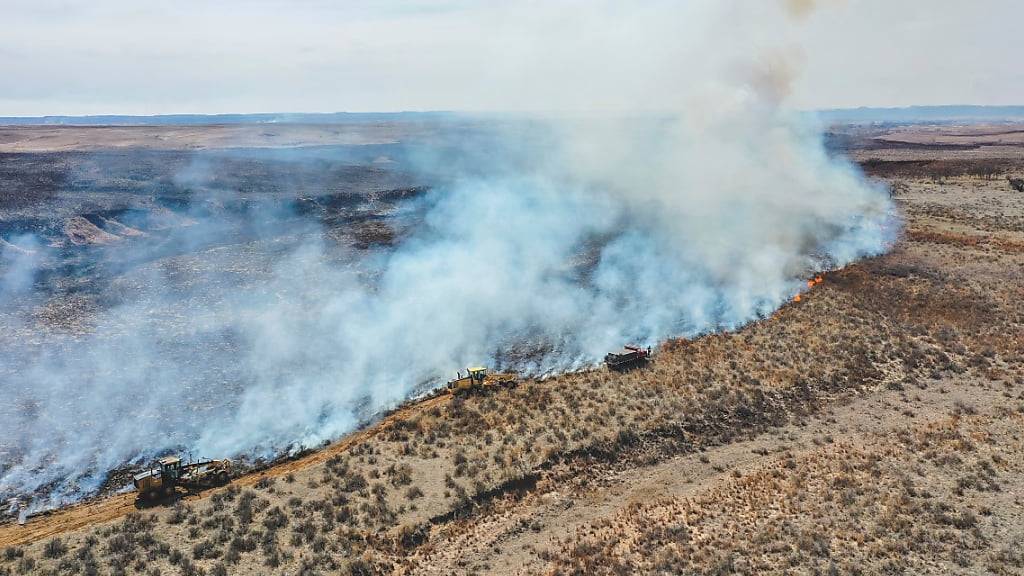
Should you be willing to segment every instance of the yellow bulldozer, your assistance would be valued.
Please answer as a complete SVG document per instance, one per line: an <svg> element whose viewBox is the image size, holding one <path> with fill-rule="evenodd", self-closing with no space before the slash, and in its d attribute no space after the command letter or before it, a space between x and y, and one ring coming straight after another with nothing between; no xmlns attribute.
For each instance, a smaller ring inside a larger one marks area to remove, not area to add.
<svg viewBox="0 0 1024 576"><path fill-rule="evenodd" d="M469 367L464 377L459 371L456 379L450 380L447 385L451 394L459 396L466 395L473 393L485 392L501 388L512 388L518 383L518 377L512 373L491 373L484 367Z"/></svg>
<svg viewBox="0 0 1024 576"><path fill-rule="evenodd" d="M183 462L179 456L168 456L159 459L155 467L132 476L139 499L148 500L170 496L175 493L177 487L182 486L186 488L201 488L227 484L230 480L231 464L230 460L200 460L192 462Z"/></svg>

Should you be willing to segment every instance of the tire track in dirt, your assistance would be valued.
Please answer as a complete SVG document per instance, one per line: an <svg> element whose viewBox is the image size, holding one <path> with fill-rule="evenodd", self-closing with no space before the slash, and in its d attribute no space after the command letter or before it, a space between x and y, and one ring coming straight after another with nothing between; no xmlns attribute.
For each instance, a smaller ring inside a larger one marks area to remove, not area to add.
<svg viewBox="0 0 1024 576"><path fill-rule="evenodd" d="M11 524L0 526L0 548L34 542L85 527L114 520L134 512L148 509L156 511L166 507L139 508L135 491L85 501L31 518L25 525ZM244 474L236 478L226 487L212 488L190 493L181 497L181 501L191 502L205 499L232 486L245 487L254 485L264 478L283 476L325 462L335 455L343 453L356 444L372 438L396 422L406 420L447 402L450 396L443 393L404 405L364 429L352 433L324 448L294 459L281 462L264 469Z"/></svg>

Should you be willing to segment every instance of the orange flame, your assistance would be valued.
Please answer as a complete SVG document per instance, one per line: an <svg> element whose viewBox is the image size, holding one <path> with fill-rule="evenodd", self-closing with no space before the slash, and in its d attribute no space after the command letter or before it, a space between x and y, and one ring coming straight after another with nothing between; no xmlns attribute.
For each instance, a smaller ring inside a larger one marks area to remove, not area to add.
<svg viewBox="0 0 1024 576"><path fill-rule="evenodd" d="M807 288L811 289L817 285L821 284L824 280L822 276L819 275L807 281ZM794 296L793 301L796 302L801 302L801 294L798 293Z"/></svg>

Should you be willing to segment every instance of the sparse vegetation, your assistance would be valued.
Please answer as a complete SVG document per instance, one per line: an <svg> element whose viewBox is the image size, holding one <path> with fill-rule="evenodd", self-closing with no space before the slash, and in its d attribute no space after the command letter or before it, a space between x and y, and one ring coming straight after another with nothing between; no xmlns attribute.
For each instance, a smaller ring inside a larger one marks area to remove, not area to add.
<svg viewBox="0 0 1024 576"><path fill-rule="evenodd" d="M982 416L966 420L959 416L900 431L867 446L841 443L818 448L794 462L791 458L770 463L695 497L630 506L619 516L601 521L587 534L565 541L553 554L555 573L615 574L622 573L714 573L729 565L731 571L750 573L772 572L781 566L799 565L824 573L835 568L840 573L880 573L892 569L908 571L939 561L965 566L988 550L987 521L955 494L959 470L989 467L988 458L1010 444L994 443L981 454L968 439L981 434L1008 441L1024 421L1019 415L1010 422ZM913 478L904 473L905 462L913 460L916 454L925 454L927 469L919 468ZM1001 568L1013 567L1014 555L1004 553L997 562ZM1015 474L1024 469L1024 461L1017 452ZM827 535L819 529L822 519L828 523ZM953 454L957 465L948 465Z"/></svg>
<svg viewBox="0 0 1024 576"><path fill-rule="evenodd" d="M1024 569L1023 548L992 527L1008 520L1008 494L1024 489L1024 449L1020 440L1024 410L1024 315L1020 269L1024 204L987 165L972 170L961 165L892 165L881 157L868 171L901 178L894 191L905 212L907 231L893 253L827 274L823 284L766 320L732 332L664 343L650 368L621 374L588 371L526 382L514 389L456 399L433 398L361 433L308 467L294 466L214 492L212 496L136 513L122 520L2 551L0 574L47 573L76 564L78 573L222 574L247 573L327 574L540 572L571 574L632 573L950 573L967 567L980 573L1015 574ZM629 482L649 475L645 491L629 494ZM851 424L849 413L878 416ZM951 189L966 199L947 202ZM610 485L626 495L606 496ZM603 496L605 507L587 507Z"/></svg>

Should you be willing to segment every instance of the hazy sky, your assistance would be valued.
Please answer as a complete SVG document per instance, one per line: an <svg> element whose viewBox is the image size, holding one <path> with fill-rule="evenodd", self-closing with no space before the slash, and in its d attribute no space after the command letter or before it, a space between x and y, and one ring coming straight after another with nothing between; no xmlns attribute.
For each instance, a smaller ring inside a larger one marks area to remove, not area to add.
<svg viewBox="0 0 1024 576"><path fill-rule="evenodd" d="M0 115L194 113L300 111L664 109L673 107L672 94L687 82L707 82L712 67L718 80L723 69L749 75L751 69L766 70L787 105L802 108L936 104L1024 104L1024 67L1020 60L1024 2L1013 0L787 0L605 1L346 0L202 0L0 0Z"/></svg>

